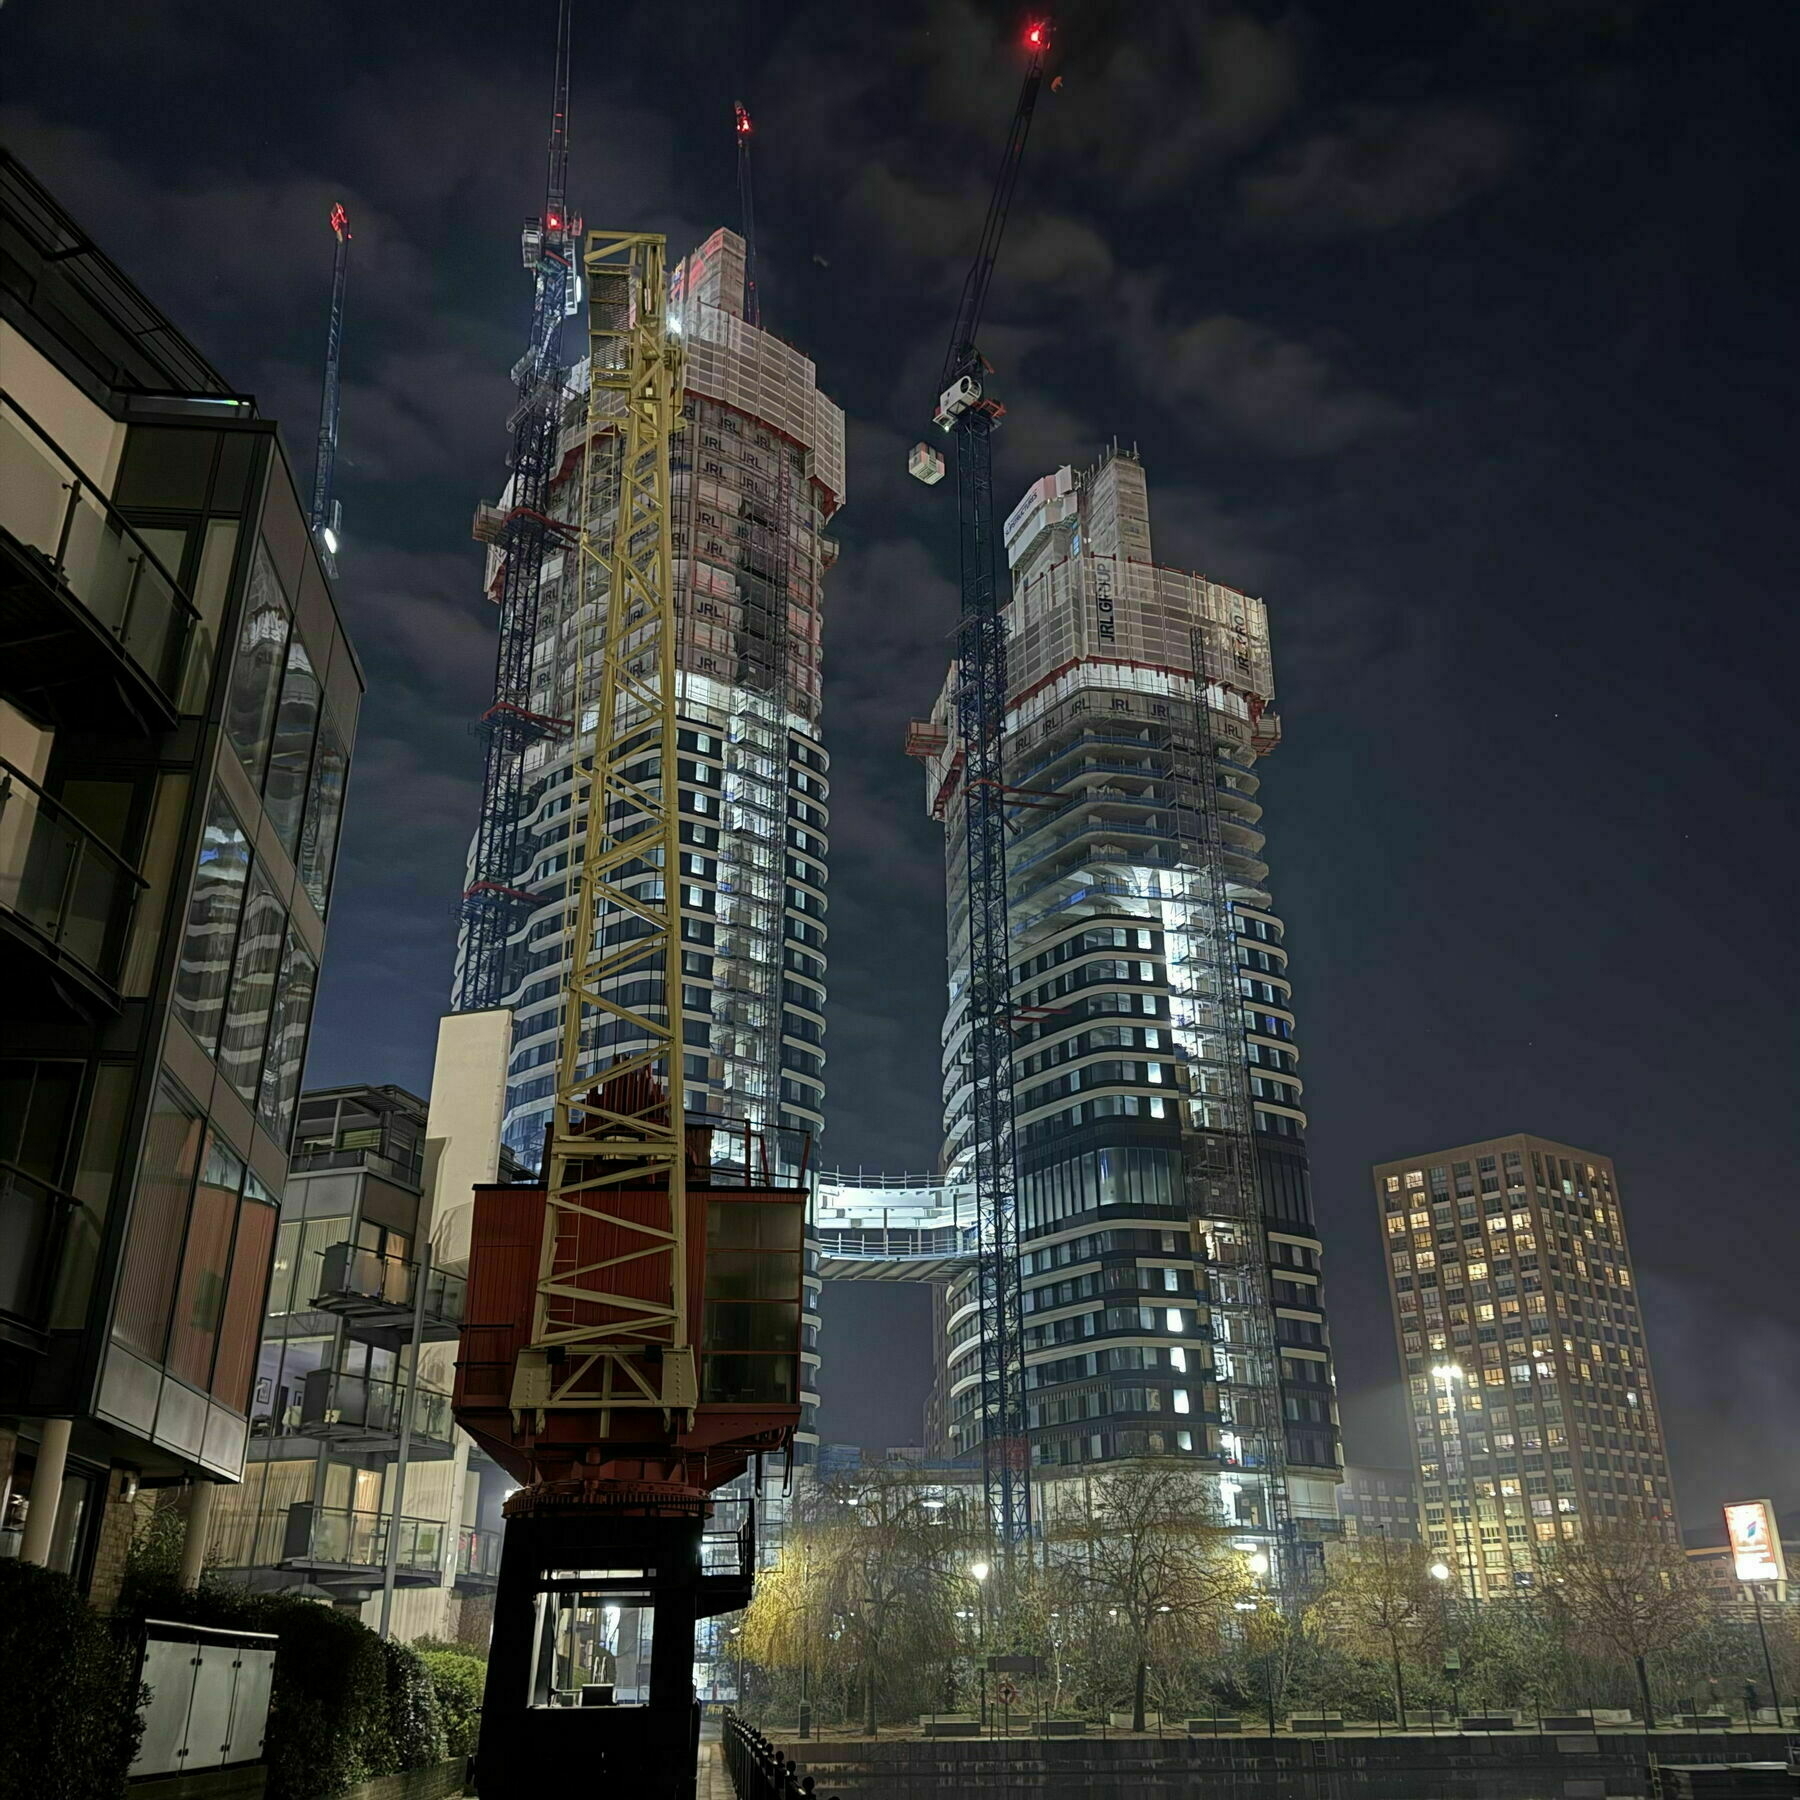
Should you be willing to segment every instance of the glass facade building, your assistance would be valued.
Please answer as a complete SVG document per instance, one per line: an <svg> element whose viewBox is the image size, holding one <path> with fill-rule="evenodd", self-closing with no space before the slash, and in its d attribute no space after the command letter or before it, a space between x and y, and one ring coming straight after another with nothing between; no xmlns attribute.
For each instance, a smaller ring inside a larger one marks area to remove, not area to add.
<svg viewBox="0 0 1800 1800"><path fill-rule="evenodd" d="M279 437L13 160L0 159L0 962L0 1420L17 1419L0 1472L8 1487L0 1547L32 1556L53 1519L52 1562L106 1579L117 1558L118 1499L140 1482L237 1481L244 1463L254 1363L322 948L348 763L363 683L310 536Z"/></svg>
<svg viewBox="0 0 1800 1800"><path fill-rule="evenodd" d="M1677 1528L1672 1488L1615 1171L1609 1157L1520 1133L1379 1165L1373 1171L1397 1338L1407 1384L1415 1460L1428 1542L1454 1558L1473 1595L1532 1585L1541 1549L1608 1522L1642 1520Z"/></svg>
<svg viewBox="0 0 1800 1800"><path fill-rule="evenodd" d="M1065 468L1033 485L1007 521L1009 895L1021 1272L1030 1454L1035 1471L1073 1470L1147 1456L1180 1458L1217 1479L1222 1515L1252 1528L1292 1519L1334 1533L1339 1462L1334 1388L1311 1201L1287 933L1268 890L1258 764L1278 741L1266 615L1261 601L1153 561L1145 474L1134 457L1114 452L1084 474ZM968 1177L972 1100L965 1062L967 907L953 671L930 719L915 726L910 748L926 762L928 806L947 826L951 986L944 1036L945 1179ZM972 1271L944 1285L945 1365L935 1409L947 1452L979 1451L980 1310ZM1250 1221L1209 1217L1193 1178L1197 1146L1233 1131L1255 1182ZM1281 1470L1251 1446L1274 1438L1286 1448Z"/></svg>

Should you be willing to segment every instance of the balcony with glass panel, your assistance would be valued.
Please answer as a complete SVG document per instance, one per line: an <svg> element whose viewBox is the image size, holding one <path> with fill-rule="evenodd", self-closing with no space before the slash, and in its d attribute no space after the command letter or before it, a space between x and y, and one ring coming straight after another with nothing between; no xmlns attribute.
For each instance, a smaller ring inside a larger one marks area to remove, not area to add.
<svg viewBox="0 0 1800 1800"><path fill-rule="evenodd" d="M183 665L199 615L187 594L147 542L66 455L47 430L6 392L0 389L0 642L7 644L7 686L14 693L35 697L45 713L94 729L102 725L138 734L150 723L164 728L175 723Z"/></svg>
<svg viewBox="0 0 1800 1800"><path fill-rule="evenodd" d="M345 1241L323 1251L318 1286L311 1303L314 1309L344 1319L354 1339L392 1349L410 1341L416 1313L421 1342L448 1342L457 1339L464 1309L465 1281L460 1274L436 1267L422 1271L418 1261L376 1252Z"/></svg>
<svg viewBox="0 0 1800 1800"><path fill-rule="evenodd" d="M135 868L22 770L0 758L0 979L13 989L42 977L47 969L71 976L89 991L114 1004L133 908L147 883Z"/></svg>
<svg viewBox="0 0 1800 1800"><path fill-rule="evenodd" d="M70 1221L79 1209L77 1197L10 1161L0 1159L0 1343L39 1352L47 1348L52 1286Z"/></svg>
<svg viewBox="0 0 1800 1800"><path fill-rule="evenodd" d="M454 1584L460 1590L468 1592L490 1592L497 1586L503 1538L501 1532L465 1527L459 1529Z"/></svg>
<svg viewBox="0 0 1800 1800"><path fill-rule="evenodd" d="M412 1406L409 1457L412 1461L441 1460L452 1455L453 1420L450 1394L402 1381L319 1369L304 1376L299 1416L291 1428L296 1434L322 1441L346 1453L395 1453L398 1448L409 1398Z"/></svg>

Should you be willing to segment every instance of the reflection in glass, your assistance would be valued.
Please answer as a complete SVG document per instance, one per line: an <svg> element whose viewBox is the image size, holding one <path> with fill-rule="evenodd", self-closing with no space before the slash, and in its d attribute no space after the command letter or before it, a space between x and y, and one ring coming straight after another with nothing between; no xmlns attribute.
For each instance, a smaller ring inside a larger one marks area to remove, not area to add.
<svg viewBox="0 0 1800 1800"><path fill-rule="evenodd" d="M287 604L265 544L258 541L227 700L225 727L251 781L259 785L270 744L288 634Z"/></svg>
<svg viewBox="0 0 1800 1800"><path fill-rule="evenodd" d="M341 736L332 720L326 717L320 730L308 791L298 861L300 877L316 909L323 915L332 873L341 816L348 760Z"/></svg>
<svg viewBox="0 0 1800 1800"><path fill-rule="evenodd" d="M255 1104L264 1048L283 950L286 922L285 911L259 871L253 873L238 940L218 1062L231 1085L248 1104Z"/></svg>
<svg viewBox="0 0 1800 1800"><path fill-rule="evenodd" d="M245 834L221 795L214 794L205 828L176 977L174 1010L210 1053L217 1050L230 969L251 861Z"/></svg>
<svg viewBox="0 0 1800 1800"><path fill-rule="evenodd" d="M303 639L295 631L288 645L286 672L282 683L265 790L265 807L283 845L292 857L301 826L320 706L320 684Z"/></svg>
<svg viewBox="0 0 1800 1800"><path fill-rule="evenodd" d="M290 927L271 1020L257 1112L263 1124L284 1150L289 1142L305 1053L318 966Z"/></svg>
<svg viewBox="0 0 1800 1800"><path fill-rule="evenodd" d="M654 1611L647 1591L554 1592L538 1595L530 1704L536 1707L649 1704Z"/></svg>

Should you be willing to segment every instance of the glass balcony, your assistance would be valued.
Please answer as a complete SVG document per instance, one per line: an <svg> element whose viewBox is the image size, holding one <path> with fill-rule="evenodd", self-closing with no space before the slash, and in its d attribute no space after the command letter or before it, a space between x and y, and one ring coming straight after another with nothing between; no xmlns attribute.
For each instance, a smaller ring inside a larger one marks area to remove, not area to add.
<svg viewBox="0 0 1800 1800"><path fill-rule="evenodd" d="M322 1439L347 1449L386 1450L397 1448L409 1391L407 1383L322 1369L305 1376L297 1430L300 1434ZM422 1387L413 1392L410 1456L423 1460L450 1454L453 1425L450 1394Z"/></svg>
<svg viewBox="0 0 1800 1800"><path fill-rule="evenodd" d="M433 1266L425 1275L420 1293L420 1264L408 1259L382 1254L342 1242L323 1251L318 1286L312 1304L318 1310L333 1313L349 1322L356 1337L393 1346L410 1338L415 1311L419 1306L422 1342L453 1341L463 1316L466 1282L460 1274Z"/></svg>
<svg viewBox="0 0 1800 1800"><path fill-rule="evenodd" d="M68 665L71 634L56 629L57 600L77 607L96 644L108 639L173 717L186 648L198 616L190 600L145 541L10 394L0 391L0 526L23 548L24 560L46 576L57 597L31 621L57 634L48 651ZM21 612L30 605L19 583L8 583L8 611Z"/></svg>
<svg viewBox="0 0 1800 1800"><path fill-rule="evenodd" d="M497 1584L501 1558L502 1536L500 1532L464 1527L459 1530L456 1569L456 1584L460 1587L489 1588Z"/></svg>
<svg viewBox="0 0 1800 1800"><path fill-rule="evenodd" d="M49 1318L50 1289L68 1222L78 1204L75 1197L7 1161L0 1160L0 1339L41 1350Z"/></svg>
<svg viewBox="0 0 1800 1800"><path fill-rule="evenodd" d="M0 758L0 907L58 957L72 960L110 986L117 981L132 909L146 883L133 867L19 769Z"/></svg>
<svg viewBox="0 0 1800 1800"><path fill-rule="evenodd" d="M385 1569L390 1519L385 1512L343 1510L319 1507L304 1502L292 1505L286 1511L280 1561L294 1567ZM397 1569L415 1575L440 1571L447 1529L441 1522L403 1516L399 1522Z"/></svg>

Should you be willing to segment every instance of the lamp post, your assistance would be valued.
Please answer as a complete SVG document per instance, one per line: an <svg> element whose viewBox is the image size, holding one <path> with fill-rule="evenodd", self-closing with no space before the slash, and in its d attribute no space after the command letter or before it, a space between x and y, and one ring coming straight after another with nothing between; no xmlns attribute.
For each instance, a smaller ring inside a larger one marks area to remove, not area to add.
<svg viewBox="0 0 1800 1800"><path fill-rule="evenodd" d="M1447 1596L1452 1570L1444 1560L1438 1558L1429 1565L1428 1573L1437 1585L1444 1672L1451 1686L1453 1715L1460 1720L1460 1652L1452 1649L1448 1641L1448 1615Z"/></svg>
<svg viewBox="0 0 1800 1800"><path fill-rule="evenodd" d="M986 1581L991 1571L990 1566L986 1561L979 1560L969 1565L969 1573L978 1585L978 1603L976 1611L978 1648L978 1670L980 1701L980 1723L983 1733L988 1729L988 1708L986 1682L985 1641Z"/></svg>
<svg viewBox="0 0 1800 1800"><path fill-rule="evenodd" d="M1446 1410L1459 1471L1462 1477L1463 1501L1462 1538L1471 1601L1478 1603L1477 1574L1473 1548L1473 1515L1475 1503L1473 1490L1463 1458L1458 1391L1466 1376L1460 1365L1446 1361L1432 1366L1430 1373L1434 1380L1441 1384L1447 1404Z"/></svg>

